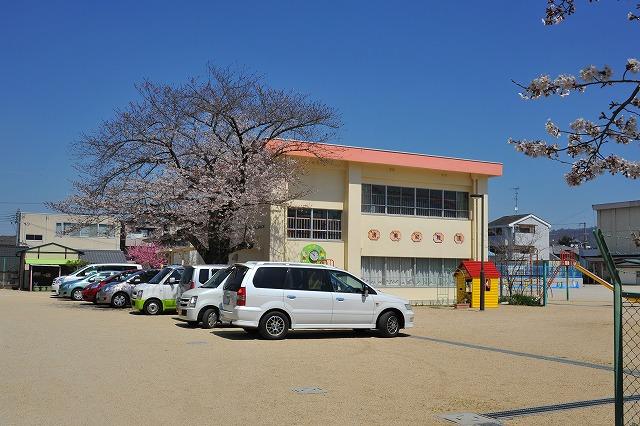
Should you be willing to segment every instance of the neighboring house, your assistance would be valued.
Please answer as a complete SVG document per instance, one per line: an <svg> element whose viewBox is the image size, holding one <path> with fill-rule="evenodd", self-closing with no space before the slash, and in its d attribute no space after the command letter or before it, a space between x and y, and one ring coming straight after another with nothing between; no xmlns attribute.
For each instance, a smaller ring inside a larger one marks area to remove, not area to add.
<svg viewBox="0 0 640 426"><path fill-rule="evenodd" d="M609 250L614 260L623 284L640 284L640 200L626 201L592 205L597 215L597 226L602 232ZM586 261L588 268L598 275L608 280L610 276L598 249L583 250L582 255Z"/></svg>
<svg viewBox="0 0 640 426"><path fill-rule="evenodd" d="M79 223L90 223L89 217L85 217L51 213L32 213L18 212L18 230L16 238L19 260L19 280L21 289L30 290L34 288L34 283L40 288L47 288L55 277L68 272L79 262L95 263L126 262L125 254L120 250L120 226L118 222L113 220L103 220L97 223L80 227Z"/></svg>
<svg viewBox="0 0 640 426"><path fill-rule="evenodd" d="M502 165L498 163L391 151L324 144L313 144L323 150L323 159L317 159L309 152L291 153L303 162L306 170L301 179L306 195L288 203L288 207L271 207L264 228L257 231L258 247L232 254L229 262L261 260L325 263L347 270L386 291L416 301L455 301L454 272L462 260L479 260L481 255L480 242L485 241L485 260L487 238L481 238L488 215L488 180L502 174ZM482 199L471 198L470 194L481 194ZM480 223L484 206L485 224Z"/></svg>
<svg viewBox="0 0 640 426"><path fill-rule="evenodd" d="M520 214L504 216L492 221L488 224L489 246L491 251L498 257L507 260L515 260L527 257L533 257L533 260L549 260L550 256L549 241L549 233L551 225L542 219L532 214Z"/></svg>
<svg viewBox="0 0 640 426"><path fill-rule="evenodd" d="M19 271L19 259L17 256L16 235L12 235L10 236L0 236L0 287L13 286L17 284Z"/></svg>

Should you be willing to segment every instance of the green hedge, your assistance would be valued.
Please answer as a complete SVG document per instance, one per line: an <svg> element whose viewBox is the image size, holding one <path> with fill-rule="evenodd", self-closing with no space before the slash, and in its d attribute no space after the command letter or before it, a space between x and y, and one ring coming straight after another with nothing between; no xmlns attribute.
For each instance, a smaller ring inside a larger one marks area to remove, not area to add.
<svg viewBox="0 0 640 426"><path fill-rule="evenodd" d="M500 302L508 302L508 304L513 305L538 306L542 305L541 304L540 298L535 296L523 295L516 294L511 296L503 296L500 298Z"/></svg>

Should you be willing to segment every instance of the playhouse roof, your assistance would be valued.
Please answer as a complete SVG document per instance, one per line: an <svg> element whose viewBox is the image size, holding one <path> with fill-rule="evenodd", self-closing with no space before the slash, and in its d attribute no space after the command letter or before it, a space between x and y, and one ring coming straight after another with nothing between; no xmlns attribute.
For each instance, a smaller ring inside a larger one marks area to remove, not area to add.
<svg viewBox="0 0 640 426"><path fill-rule="evenodd" d="M472 261L463 261L460 265L458 269L464 271L465 273L473 278L480 278L481 262L479 261ZM499 278L500 276L499 272L494 263L490 261L484 261L484 270L485 278Z"/></svg>

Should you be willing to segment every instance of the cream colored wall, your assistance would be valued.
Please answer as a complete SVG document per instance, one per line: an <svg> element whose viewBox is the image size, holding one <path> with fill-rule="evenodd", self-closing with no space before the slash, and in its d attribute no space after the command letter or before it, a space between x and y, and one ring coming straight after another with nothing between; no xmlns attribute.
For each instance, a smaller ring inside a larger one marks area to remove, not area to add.
<svg viewBox="0 0 640 426"><path fill-rule="evenodd" d="M412 257L431 258L446 258L467 259L471 257L471 220L466 220L430 218L366 214L362 214L361 221L360 243L362 256ZM376 240L369 240L368 231L374 229L380 231L380 238ZM420 232L423 237L421 242L413 242L410 235L414 232ZM391 231L400 231L401 237L399 241L393 241L390 237ZM463 244L455 244L453 236L458 233L464 236ZM444 240L441 244L434 241L435 232L443 233Z"/></svg>
<svg viewBox="0 0 640 426"><path fill-rule="evenodd" d="M393 295L404 298L414 303L421 304L421 303L430 304L451 304L455 303L456 297L456 288L454 287L436 289L438 288L380 288L379 290L384 293Z"/></svg>
<svg viewBox="0 0 640 426"><path fill-rule="evenodd" d="M301 252L304 247L309 244L316 244L320 246L325 250L327 259L333 260L335 267L344 268L344 243L341 241L313 240L296 240L288 239L286 245L285 253L282 260L290 262L301 262Z"/></svg>
<svg viewBox="0 0 640 426"><path fill-rule="evenodd" d="M74 237L67 235L60 236L56 235L56 223L67 222L78 222L78 218L70 215L60 214L21 213L21 217L19 241L32 247L50 243L55 243L72 248L80 250L120 250L120 234L119 225L115 222L106 220L99 223L115 224L115 237ZM38 234L43 236L43 241L26 241L26 234Z"/></svg>
<svg viewBox="0 0 640 426"><path fill-rule="evenodd" d="M359 277L361 273L361 256L480 259L480 239L475 234L480 231L481 200L470 200L470 219L453 219L361 213L361 183L461 191L486 194L488 190L488 181L486 177L460 173L445 173L408 168L376 166L356 163L322 162L312 161L306 163L308 171L302 179L308 191L304 196L290 202L290 206L343 210L343 241L294 240L286 238L286 208L272 208L270 238L269 259L276 261L300 261L300 252L306 244L317 243L327 251L327 257L335 260L335 266L346 269ZM455 289L415 288L381 288L382 291L418 301L444 299L455 300ZM485 235L485 260L488 256L488 239L486 235L489 215L488 206L488 196L485 195L484 231ZM369 241L368 234L369 229L377 229L381 233L379 241ZM394 230L399 230L402 236L399 242L392 241L388 235ZM424 235L421 243L411 241L411 235L416 230ZM435 243L432 236L436 232L444 233L444 243ZM464 243L456 244L453 238L456 233L464 234Z"/></svg>

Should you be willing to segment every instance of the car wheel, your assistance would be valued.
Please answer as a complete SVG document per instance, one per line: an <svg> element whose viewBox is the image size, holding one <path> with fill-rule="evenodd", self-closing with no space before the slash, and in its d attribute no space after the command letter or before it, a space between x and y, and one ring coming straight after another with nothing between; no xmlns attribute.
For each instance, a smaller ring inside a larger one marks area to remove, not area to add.
<svg viewBox="0 0 640 426"><path fill-rule="evenodd" d="M289 322L287 318L283 313L276 311L273 312L270 312L264 315L260 321L258 329L261 336L266 339L273 340L283 339L288 334Z"/></svg>
<svg viewBox="0 0 640 426"><path fill-rule="evenodd" d="M146 302L143 307L144 313L148 315L157 315L162 309L161 304L158 300L152 299Z"/></svg>
<svg viewBox="0 0 640 426"><path fill-rule="evenodd" d="M392 311L388 311L379 317L377 324L377 328L380 333L383 337L394 337L398 335L400 328L400 320L397 313Z"/></svg>
<svg viewBox="0 0 640 426"><path fill-rule="evenodd" d="M111 302L111 306L115 308L123 308L129 303L128 298L128 296L124 293L120 292L115 294L112 298Z"/></svg>
<svg viewBox="0 0 640 426"><path fill-rule="evenodd" d="M202 328L206 329L210 329L214 327L218 321L218 314L216 310L212 308L208 308L210 309L206 309L202 315Z"/></svg>
<svg viewBox="0 0 640 426"><path fill-rule="evenodd" d="M71 293L71 299L75 301L81 301L83 300L82 293L82 289L78 288L76 289L74 289Z"/></svg>

